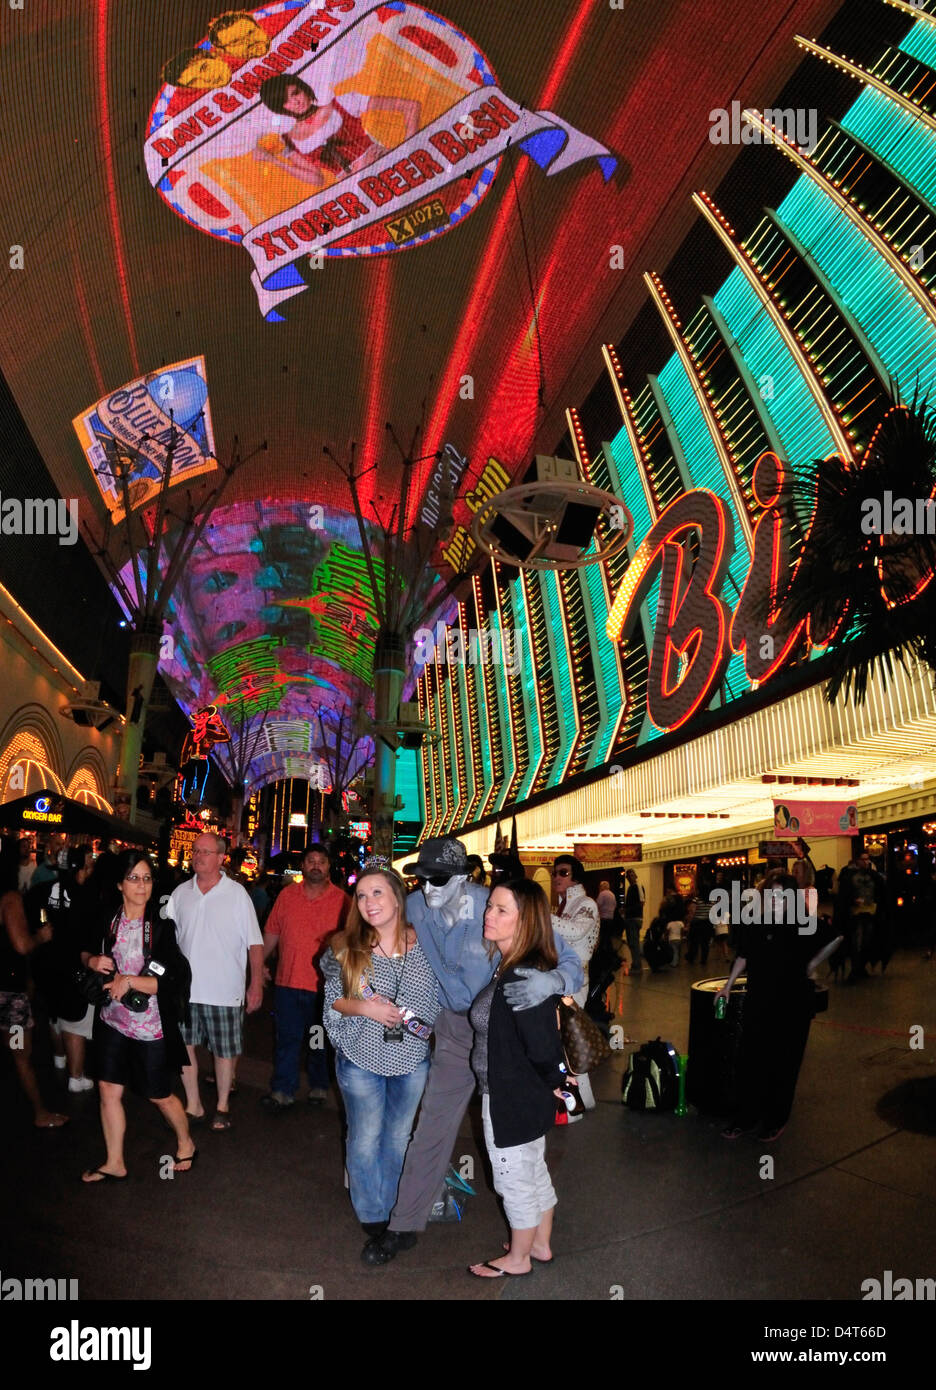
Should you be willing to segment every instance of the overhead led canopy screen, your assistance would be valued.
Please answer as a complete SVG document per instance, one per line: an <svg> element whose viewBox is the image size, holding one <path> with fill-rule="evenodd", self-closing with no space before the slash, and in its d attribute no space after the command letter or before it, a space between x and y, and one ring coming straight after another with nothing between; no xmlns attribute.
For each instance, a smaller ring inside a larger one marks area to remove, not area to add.
<svg viewBox="0 0 936 1390"><path fill-rule="evenodd" d="M188 481L217 467L203 356L184 360L136 378L101 399L72 422L103 499L115 524L123 519L128 507L133 511L156 497L171 453L171 485Z"/></svg>
<svg viewBox="0 0 936 1390"><path fill-rule="evenodd" d="M205 232L245 247L253 264L252 278L264 316L275 321L277 305L303 290L326 256L362 256L408 249L451 230L477 206L490 187L507 146L515 146L551 175L583 160L596 160L607 180L617 164L607 149L549 112L530 112L502 91L486 58L469 37L421 6L394 0L284 0L252 11L229 11L211 24L208 35L168 59L147 131L145 156L148 178L175 212Z"/></svg>

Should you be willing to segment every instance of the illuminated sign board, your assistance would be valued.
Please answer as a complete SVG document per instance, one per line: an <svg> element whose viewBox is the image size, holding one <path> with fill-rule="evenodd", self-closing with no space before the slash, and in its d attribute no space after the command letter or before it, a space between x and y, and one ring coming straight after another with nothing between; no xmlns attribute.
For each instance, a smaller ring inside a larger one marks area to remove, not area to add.
<svg viewBox="0 0 936 1390"><path fill-rule="evenodd" d="M145 163L149 180L177 215L216 238L242 246L253 262L252 280L263 314L278 320L277 306L306 287L308 270L322 267L324 256L359 257L407 249L445 234L471 213L488 192L507 146L518 149L551 176L585 160L597 164L607 181L617 164L608 150L549 111L529 111L500 88L489 62L469 37L442 18L407 0L280 1L256 10L229 12L211 24L208 34L168 61L147 128Z"/></svg>
<svg viewBox="0 0 936 1390"><path fill-rule="evenodd" d="M640 608L659 574L659 591L649 665L647 707L651 722L663 731L678 728L713 699L733 652L742 656L748 680L763 685L797 653L828 645L846 617L846 609L836 615L827 631L816 631L810 620L793 620L788 614L797 576L788 502L790 483L783 461L770 451L758 458L753 475L753 497L762 510L753 531L751 560L746 580L732 612L720 593L734 549L735 522L724 499L703 488L682 494L667 507L635 551L609 613L606 635L613 641L624 639L637 623ZM692 570L688 542L695 538L697 553ZM803 544L808 547L815 510Z"/></svg>
<svg viewBox="0 0 936 1390"><path fill-rule="evenodd" d="M172 451L171 485L190 480L217 468L204 360L201 356L180 361L132 380L101 399L72 422L102 498L116 525L126 513L152 501L159 492L170 447Z"/></svg>
<svg viewBox="0 0 936 1390"><path fill-rule="evenodd" d="M641 843L591 842L589 843L575 843L573 849L574 855L584 863L599 862L606 863L611 860L619 863L640 862L642 858L642 847Z"/></svg>

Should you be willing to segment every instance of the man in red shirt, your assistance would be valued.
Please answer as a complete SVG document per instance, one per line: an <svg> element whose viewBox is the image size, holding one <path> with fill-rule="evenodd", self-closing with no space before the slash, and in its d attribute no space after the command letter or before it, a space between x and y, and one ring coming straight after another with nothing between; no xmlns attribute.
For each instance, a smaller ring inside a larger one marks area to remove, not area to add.
<svg viewBox="0 0 936 1390"><path fill-rule="evenodd" d="M283 888L276 900L264 928L264 961L278 949L274 1012L276 1033L274 1064L271 1092L260 1101L270 1112L281 1112L294 1104L299 1084L299 1062L304 1038L309 1042L307 1070L310 1104L321 1105L326 1098L329 1081L322 1016L322 980L316 963L329 936L343 925L350 901L346 894L330 882L330 859L326 847L314 843L305 850L301 864L302 881Z"/></svg>

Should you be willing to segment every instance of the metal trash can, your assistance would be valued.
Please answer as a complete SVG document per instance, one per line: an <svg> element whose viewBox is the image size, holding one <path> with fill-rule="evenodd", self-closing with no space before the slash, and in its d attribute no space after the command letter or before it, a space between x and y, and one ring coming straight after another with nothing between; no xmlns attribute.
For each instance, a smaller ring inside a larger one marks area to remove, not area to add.
<svg viewBox="0 0 936 1390"><path fill-rule="evenodd" d="M687 1085L687 1101L702 1113L720 1116L731 1114L736 1108L743 1034L746 977L741 975L732 988L724 1018L720 1020L715 1017L715 996L726 982L727 976L696 981L691 987Z"/></svg>

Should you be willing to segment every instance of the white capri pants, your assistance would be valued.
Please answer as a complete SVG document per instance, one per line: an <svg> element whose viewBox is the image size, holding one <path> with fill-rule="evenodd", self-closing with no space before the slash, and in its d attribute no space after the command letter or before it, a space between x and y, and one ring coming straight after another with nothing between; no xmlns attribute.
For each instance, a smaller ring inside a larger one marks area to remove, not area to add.
<svg viewBox="0 0 936 1390"><path fill-rule="evenodd" d="M525 1230L537 1227L544 1214L558 1203L545 1160L545 1137L517 1146L502 1148L496 1147L490 1116L490 1097L485 1093L482 1098L482 1121L487 1150L492 1167L495 1190L502 1199L509 1225L513 1230Z"/></svg>

